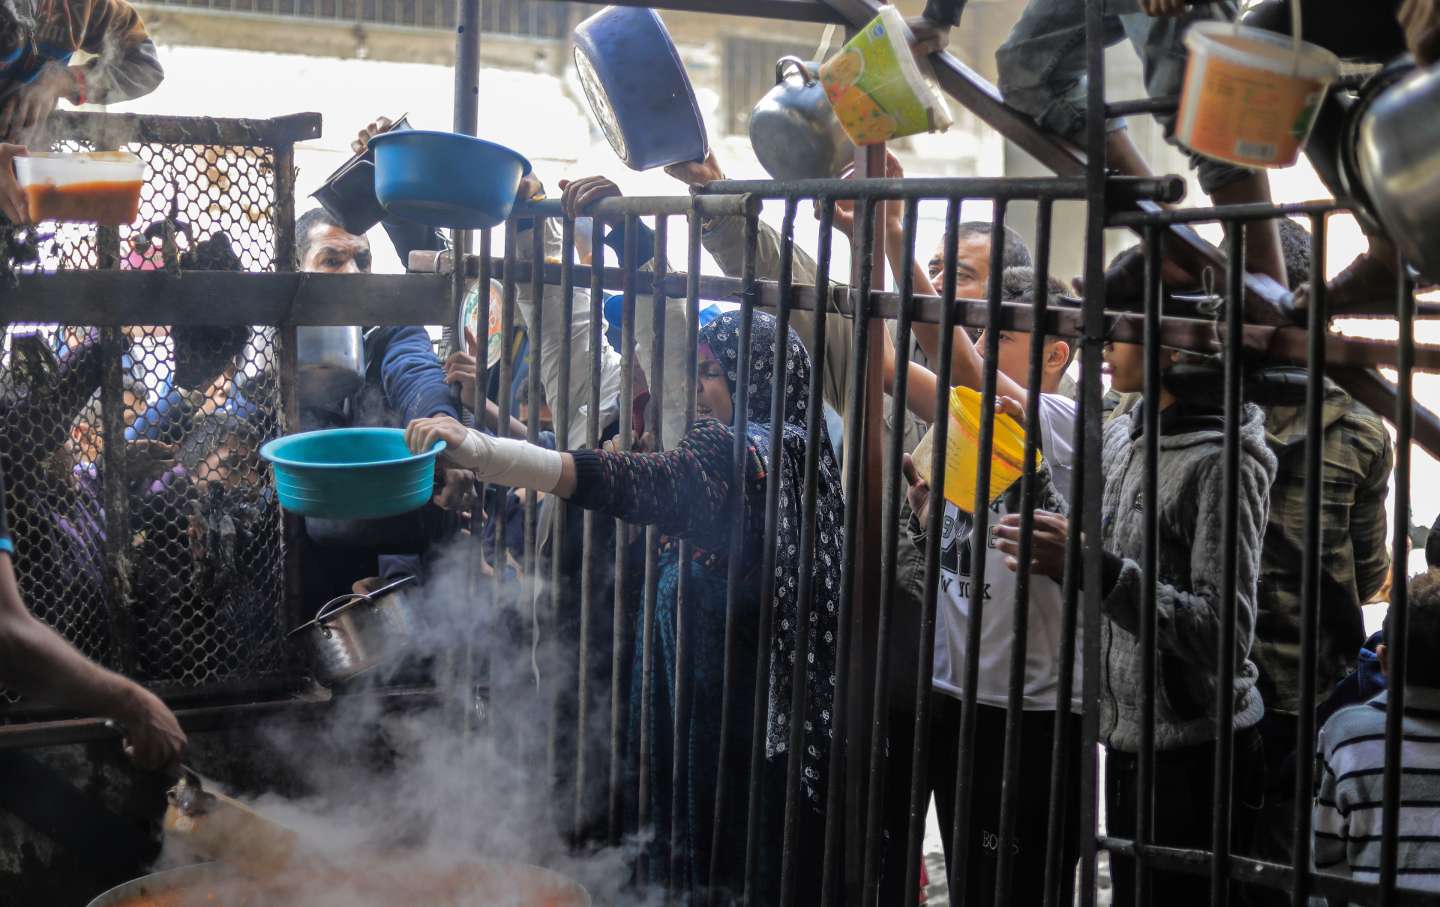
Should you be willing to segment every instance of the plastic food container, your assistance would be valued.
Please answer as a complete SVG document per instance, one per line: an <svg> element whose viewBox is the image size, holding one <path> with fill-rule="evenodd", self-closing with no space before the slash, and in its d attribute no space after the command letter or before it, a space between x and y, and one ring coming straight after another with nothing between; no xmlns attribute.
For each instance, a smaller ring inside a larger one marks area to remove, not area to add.
<svg viewBox="0 0 1440 907"><path fill-rule="evenodd" d="M1180 143L1201 155L1248 167L1284 168L1294 164L1310 132L1318 108L1329 84L1339 75L1339 60L1333 53L1315 45L1259 29L1219 22L1199 22L1191 26L1184 39L1189 55L1175 131Z"/></svg>
<svg viewBox="0 0 1440 907"><path fill-rule="evenodd" d="M124 152L88 152L84 153L35 153L14 159L17 180L26 195L30 218L33 222L50 221L84 222L115 226L132 224L137 218L141 185L145 178L145 167L139 156Z"/></svg>
<svg viewBox="0 0 1440 907"><path fill-rule="evenodd" d="M835 115L849 138L857 145L867 145L925 132L945 131L953 123L946 102L925 75L910 49L913 35L894 6L884 6L877 17L820 67L819 76Z"/></svg>
<svg viewBox="0 0 1440 907"><path fill-rule="evenodd" d="M390 215L430 226L461 229L490 229L509 218L523 176L531 172L531 164L520 154L503 146L462 134L423 130L393 130L373 137L369 143L375 154L374 175L376 197Z"/></svg>
<svg viewBox="0 0 1440 907"><path fill-rule="evenodd" d="M261 448L261 456L273 465L277 495L284 510L302 516L335 519L377 519L415 510L425 505L433 496L435 460L445 443L439 441L426 453L412 454L405 443L405 430L396 428L344 428L301 433L270 441Z"/></svg>
<svg viewBox="0 0 1440 907"><path fill-rule="evenodd" d="M979 462L980 394L968 387L953 387L950 394L949 411L950 418L946 449L945 497L966 512L974 513L974 496ZM1009 415L998 414L994 420L994 427L988 503L999 498L1020 478L1023 470L1025 429ZM928 482L933 472L932 455L934 427L920 442L913 456L917 472ZM1036 465L1042 461L1041 453L1036 450Z"/></svg>

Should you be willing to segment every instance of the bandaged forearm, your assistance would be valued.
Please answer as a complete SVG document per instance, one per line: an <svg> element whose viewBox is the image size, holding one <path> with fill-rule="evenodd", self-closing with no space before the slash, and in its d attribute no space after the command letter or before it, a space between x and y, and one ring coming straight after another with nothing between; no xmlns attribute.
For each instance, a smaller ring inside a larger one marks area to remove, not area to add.
<svg viewBox="0 0 1440 907"><path fill-rule="evenodd" d="M446 453L447 458L461 467L473 470L480 481L516 488L533 489L547 493L553 492L561 477L562 457L560 453L518 440L491 436L471 429L460 449L453 449Z"/></svg>

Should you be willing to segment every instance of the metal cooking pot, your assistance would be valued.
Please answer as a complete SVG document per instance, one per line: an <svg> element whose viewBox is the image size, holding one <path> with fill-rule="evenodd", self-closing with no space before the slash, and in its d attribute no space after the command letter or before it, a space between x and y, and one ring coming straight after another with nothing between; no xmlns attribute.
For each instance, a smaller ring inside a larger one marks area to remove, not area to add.
<svg viewBox="0 0 1440 907"><path fill-rule="evenodd" d="M304 326L296 328L297 382L297 396L302 406L335 406L358 390L365 382L365 360L363 334L359 326Z"/></svg>
<svg viewBox="0 0 1440 907"><path fill-rule="evenodd" d="M1394 84L1373 101L1360 119L1355 140L1355 159L1360 178L1374 211L1390 236L1409 262L1430 280L1440 279L1440 181L1434 178L1440 159L1440 120L1433 114L1440 102L1440 73L1433 69L1419 69Z"/></svg>
<svg viewBox="0 0 1440 907"><path fill-rule="evenodd" d="M150 874L121 884L104 892L89 902L88 907L133 907L140 898L154 898L161 895L196 887L232 877L223 867L216 863L203 863L184 866Z"/></svg>
<svg viewBox="0 0 1440 907"><path fill-rule="evenodd" d="M327 683L344 681L402 654L412 647L422 622L414 601L397 591L415 582L415 577L405 577L368 594L354 593L340 596L325 604L313 620L292 630L289 637L306 633L310 641L314 665L321 681Z"/></svg>
<svg viewBox="0 0 1440 907"><path fill-rule="evenodd" d="M150 874L116 886L93 899L87 907L138 907L151 899L178 894L181 903L215 902L220 907L276 902L263 885L241 877L217 863L201 863ZM502 902L520 907L591 907L589 892L580 884L549 869L530 865L476 860L458 867L472 878L475 891L460 893L468 904L488 895L486 902ZM386 890L396 886L395 872L408 889L411 879L416 903L435 903L426 897L444 873L429 874L422 868L399 864L379 854L374 862L385 877ZM288 872L285 880L288 886L301 883L295 897L303 899L311 886L330 892L323 871L316 871L314 885L305 887L305 878ZM446 885L442 897L447 904L454 903L455 887ZM345 870L365 877L364 867ZM286 896L283 907L290 907L291 899ZM496 891L497 879L502 890Z"/></svg>
<svg viewBox="0 0 1440 907"><path fill-rule="evenodd" d="M785 56L776 63L776 84L753 109L749 124L749 135L756 158L774 179L800 179L835 177L854 159L854 147L834 113L818 75L818 64L805 62L794 56Z"/></svg>
<svg viewBox="0 0 1440 907"><path fill-rule="evenodd" d="M664 23L653 9L610 5L580 23L574 30L574 55L578 75L597 123L618 157L634 170L645 170L681 162L705 160L708 150L706 131L688 75Z"/></svg>
<svg viewBox="0 0 1440 907"><path fill-rule="evenodd" d="M1416 69L1413 59L1406 55L1388 63L1378 72L1367 78L1357 91L1353 101L1341 102L1344 113L1334 166L1340 178L1340 189L1354 205L1353 212L1367 231L1378 231L1382 229L1378 216L1362 180L1357 154L1360 126L1371 107L1389 88L1409 75ZM1312 149L1316 145L1312 138ZM1328 98L1326 104L1333 103Z"/></svg>

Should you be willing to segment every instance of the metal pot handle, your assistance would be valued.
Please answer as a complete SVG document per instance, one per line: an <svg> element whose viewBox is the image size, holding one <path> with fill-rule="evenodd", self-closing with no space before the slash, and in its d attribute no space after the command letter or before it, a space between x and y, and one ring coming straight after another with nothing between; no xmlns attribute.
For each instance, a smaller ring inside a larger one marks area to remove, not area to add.
<svg viewBox="0 0 1440 907"><path fill-rule="evenodd" d="M363 601L369 601L371 596L361 593L348 593L332 599L324 605L313 619L293 629L287 634L287 638L292 637L312 627L317 627L323 630L325 621L336 616Z"/></svg>
<svg viewBox="0 0 1440 907"><path fill-rule="evenodd" d="M807 87L813 84L816 80L810 73L808 64L796 56L788 55L778 59L776 66L776 84L784 83L788 76L787 70L793 68L800 74L803 84Z"/></svg>

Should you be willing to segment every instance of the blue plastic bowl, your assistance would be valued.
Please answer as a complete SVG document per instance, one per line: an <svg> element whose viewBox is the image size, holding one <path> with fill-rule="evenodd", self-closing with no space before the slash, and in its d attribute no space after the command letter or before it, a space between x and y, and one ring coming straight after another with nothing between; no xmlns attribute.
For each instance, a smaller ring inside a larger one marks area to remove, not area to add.
<svg viewBox="0 0 1440 907"><path fill-rule="evenodd" d="M261 456L272 464L277 494L283 509L298 515L331 519L377 519L408 512L424 506L433 496L435 461L445 442L438 442L426 453L412 454L406 444L403 428L345 428L315 431L282 437L262 445Z"/></svg>
<svg viewBox="0 0 1440 907"><path fill-rule="evenodd" d="M421 130L383 132L369 140L375 155L375 194L389 215L432 226L459 229L488 229L505 221L510 215L522 177L531 171L531 165L523 156L504 146L461 134Z"/></svg>

